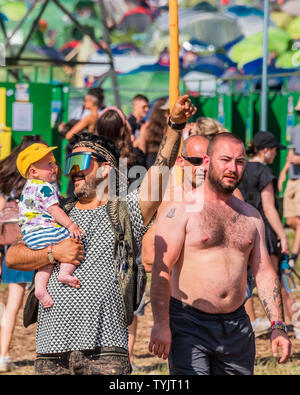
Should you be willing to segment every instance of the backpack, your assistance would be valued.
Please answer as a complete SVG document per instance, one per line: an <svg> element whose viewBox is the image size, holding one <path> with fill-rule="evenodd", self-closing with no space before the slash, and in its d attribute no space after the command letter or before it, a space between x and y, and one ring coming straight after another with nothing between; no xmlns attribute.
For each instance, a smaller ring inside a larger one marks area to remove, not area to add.
<svg viewBox="0 0 300 395"><path fill-rule="evenodd" d="M12 200L6 202L4 209L0 211L0 245L9 245L13 243L17 238L20 232L20 229L18 224L19 218L19 211L18 204L16 200Z"/></svg>
<svg viewBox="0 0 300 395"><path fill-rule="evenodd" d="M120 200L118 196L114 201L109 201L106 206L107 213L109 218L115 235L114 254L114 267L116 276L116 280L119 284L122 297L122 301L126 324L129 325L132 323L134 316L134 312L138 307L141 302L146 287L147 279L146 272L143 265L137 263L136 259L138 251L132 230L130 216L126 201Z"/></svg>

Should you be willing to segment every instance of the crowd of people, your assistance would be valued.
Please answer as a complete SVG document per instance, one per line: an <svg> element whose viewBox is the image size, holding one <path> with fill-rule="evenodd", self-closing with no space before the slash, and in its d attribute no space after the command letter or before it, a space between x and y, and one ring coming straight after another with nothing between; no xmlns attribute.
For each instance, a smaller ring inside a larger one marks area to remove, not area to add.
<svg viewBox="0 0 300 395"><path fill-rule="evenodd" d="M114 234L106 208L114 193L127 202L132 235L136 248L136 262L151 273L150 301L153 314L153 324L148 350L159 357L168 358L170 374L254 374L255 336L270 332L273 354L283 363L291 356L291 343L285 322L286 315L292 322L295 337L300 340L300 318L294 293L286 290L281 277L280 260L288 255L291 267L295 269L300 248L300 213L298 209L300 173L300 133L297 125L292 134L292 147L278 180L270 167L282 146L270 131L258 131L249 147L216 120L204 116L190 122L197 110L187 95L179 97L172 109L167 97L158 98L152 105L142 93L132 99L132 113L126 114L118 107L106 107L102 88L93 88L88 91L81 106L73 112L69 121L59 126L59 133L70 142L66 150L66 173L71 177L66 200L59 192L58 166L55 161L55 147L50 147L38 136L26 136L7 158L0 162L0 216L10 201L18 202L20 232L15 234L15 240L2 246L2 261L1 281L8 285L8 296L1 322L0 347L0 373L15 369L9 353L18 311L22 307L26 286L34 281L36 296L39 300L35 369L36 374L129 374L140 369L133 356L139 318L145 314L146 290L131 322L124 320L124 307L114 268ZM294 245L290 248L277 204L277 190L282 191L288 173L289 177L284 196L284 217L288 226L295 230ZM266 317L257 317L251 295L256 286Z"/></svg>

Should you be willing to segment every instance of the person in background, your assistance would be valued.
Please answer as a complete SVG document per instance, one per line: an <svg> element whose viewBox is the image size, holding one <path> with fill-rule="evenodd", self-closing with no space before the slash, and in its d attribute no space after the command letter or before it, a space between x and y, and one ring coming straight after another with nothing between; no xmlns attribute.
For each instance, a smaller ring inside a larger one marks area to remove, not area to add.
<svg viewBox="0 0 300 395"><path fill-rule="evenodd" d="M34 271L28 271L26 272L7 268L5 260L6 247L4 250L4 257L1 280L2 284L8 284L8 294L5 308L1 322L0 347L0 372L5 372L13 369L14 365L9 354L10 345L12 340L16 322L17 314L23 303L23 299L27 282L31 283L33 279ZM38 134L34 136L24 136L21 142L11 153L11 154L0 162L0 197L2 210L5 206L6 201L19 199L26 180L19 173L16 166L16 160L19 153L28 146L35 142L41 142L46 144Z"/></svg>
<svg viewBox="0 0 300 395"><path fill-rule="evenodd" d="M199 117L198 119L197 117L192 133L199 135L203 135L207 137L224 132L229 132L221 123L214 119L209 117Z"/></svg>
<svg viewBox="0 0 300 395"><path fill-rule="evenodd" d="M291 130L291 145L286 162L279 176L278 185L279 192L282 192L283 188L283 183L285 182L287 174L289 178L285 189L283 200L283 215L286 219L286 224L295 230L295 235L294 241L290 257L289 263L293 268L296 263L300 249L300 123ZM300 118L300 98L295 108L299 120Z"/></svg>
<svg viewBox="0 0 300 395"><path fill-rule="evenodd" d="M120 153L120 159L127 159L127 168L128 172L133 166L141 166L146 167L146 157L143 151L139 147L135 145L135 141L131 131L131 127L122 110L116 107L107 107L103 111L98 120L96 126L96 134L101 135L113 142ZM135 175L127 174L129 184L132 184L136 179Z"/></svg>
<svg viewBox="0 0 300 395"><path fill-rule="evenodd" d="M144 118L145 118L150 107L148 98L142 94L138 94L133 98L132 103L132 112L128 117L128 121L131 127L131 129L132 133L135 138L138 138L141 127L144 122Z"/></svg>
<svg viewBox="0 0 300 395"><path fill-rule="evenodd" d="M264 223L265 229L266 246L273 265L280 278L279 261L282 254L289 254L289 249L287 237L278 212L278 204L276 199L277 185L277 179L273 172L269 166L273 163L279 149L285 149L286 147L280 144L272 133L265 131L260 131L255 135L252 143L247 150L247 154L250 158L246 165L244 175L239 187L245 201L255 207L261 215ZM295 302L293 295L287 292L281 280L281 291L287 312L290 319L293 317L293 306ZM300 338L300 322L294 326L295 336Z"/></svg>
<svg viewBox="0 0 300 395"><path fill-rule="evenodd" d="M81 118L70 130L66 133L65 138L69 140L76 134L87 128L88 132L94 133L95 129L95 125L99 116L99 111L101 114L101 110L103 105L103 93L101 89L94 88L96 89L91 89L85 97L84 102L84 106L85 110L89 110L90 113Z"/></svg>
<svg viewBox="0 0 300 395"><path fill-rule="evenodd" d="M167 98L163 97L156 100L148 122L145 126L145 132L144 136L145 140L146 158L146 164L147 168L151 167L155 160L161 142L163 138L167 128L167 119L169 112L169 106L164 106L167 102Z"/></svg>
<svg viewBox="0 0 300 395"><path fill-rule="evenodd" d="M96 95L100 101L100 106L98 111L99 115L104 107L104 93L102 88L91 88L87 93L85 96L82 104L78 106L73 110L67 123L72 122L70 123L77 124L75 123L91 113L89 109L85 108L85 105L87 98L88 95ZM60 133L64 133L66 123L62 122L61 122L58 129Z"/></svg>

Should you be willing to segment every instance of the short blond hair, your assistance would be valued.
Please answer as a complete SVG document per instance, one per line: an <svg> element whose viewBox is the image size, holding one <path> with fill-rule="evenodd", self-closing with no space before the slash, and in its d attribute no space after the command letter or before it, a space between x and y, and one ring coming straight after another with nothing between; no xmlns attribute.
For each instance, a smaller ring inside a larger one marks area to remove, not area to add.
<svg viewBox="0 0 300 395"><path fill-rule="evenodd" d="M195 134L205 136L208 138L217 134L226 132L230 134L230 131L223 127L223 125L215 119L207 117L201 117L197 118L196 123L194 128Z"/></svg>

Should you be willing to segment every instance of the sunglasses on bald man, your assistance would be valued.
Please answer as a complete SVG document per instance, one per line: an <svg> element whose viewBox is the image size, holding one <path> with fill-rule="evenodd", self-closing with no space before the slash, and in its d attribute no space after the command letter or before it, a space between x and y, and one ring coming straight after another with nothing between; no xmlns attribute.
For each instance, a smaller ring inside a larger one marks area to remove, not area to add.
<svg viewBox="0 0 300 395"><path fill-rule="evenodd" d="M193 165L198 166L202 164L203 162L203 158L201 157L187 157L183 155L180 156L185 160L189 162Z"/></svg>

